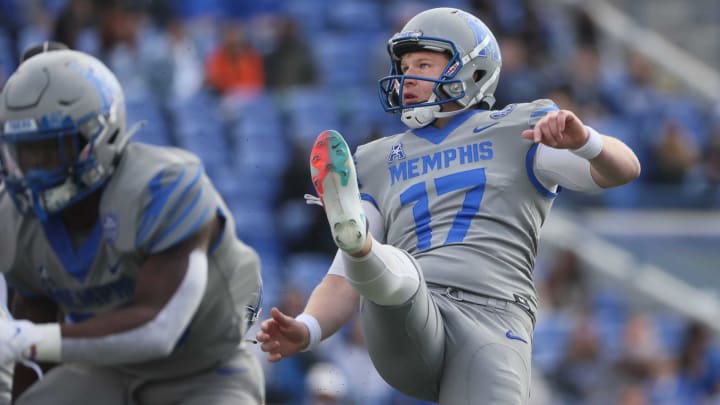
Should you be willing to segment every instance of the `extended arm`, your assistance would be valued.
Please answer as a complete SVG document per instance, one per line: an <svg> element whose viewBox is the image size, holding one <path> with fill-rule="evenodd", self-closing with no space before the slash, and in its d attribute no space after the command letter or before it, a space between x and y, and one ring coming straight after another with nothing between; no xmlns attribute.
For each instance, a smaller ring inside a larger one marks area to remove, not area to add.
<svg viewBox="0 0 720 405"><path fill-rule="evenodd" d="M36 324L26 321L15 321L15 325L22 329L23 339L17 339L9 344L16 354L15 361L23 357L43 361L64 361L97 364L120 364L144 361L168 355L189 323L204 293L207 276L207 261L206 252L211 238L219 232L220 220L215 218L177 245L148 257L139 269L133 305L109 312L75 324L44 323Z"/></svg>
<svg viewBox="0 0 720 405"><path fill-rule="evenodd" d="M640 163L634 152L626 145L616 138L600 134L585 126L575 114L567 110L551 111L537 122L533 129L523 131L522 136L527 139L557 149L567 149L580 159L589 161L589 173L592 180L598 187L607 188L623 185L637 178L640 173ZM564 157L556 152L555 156L546 157L544 162L541 162L541 170L546 170L550 173L557 172L557 176L561 179L568 175L575 176L572 172L582 169L583 164L582 160ZM587 187L569 187L575 189L585 190ZM565 186L561 180L555 183ZM544 154L554 154L550 150ZM583 178L575 178L581 182Z"/></svg>
<svg viewBox="0 0 720 405"><path fill-rule="evenodd" d="M305 312L316 319L323 339L332 335L353 316L359 306L359 296L343 276L328 274L314 290L310 297L306 307ZM307 325L283 313L278 308L272 308L270 318L262 322L256 337L261 344L261 350L267 352L269 361L275 362L309 348L311 341L310 331Z"/></svg>

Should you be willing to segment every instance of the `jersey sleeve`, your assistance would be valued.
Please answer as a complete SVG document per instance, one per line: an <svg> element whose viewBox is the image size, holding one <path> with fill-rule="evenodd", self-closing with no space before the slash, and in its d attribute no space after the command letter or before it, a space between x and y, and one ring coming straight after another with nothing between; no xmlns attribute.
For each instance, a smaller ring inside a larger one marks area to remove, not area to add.
<svg viewBox="0 0 720 405"><path fill-rule="evenodd" d="M141 198L142 204L142 210L138 216L139 223L136 229L135 240L136 248L148 254L160 252L177 244L199 230L207 221L211 219L217 208L217 202L214 189L205 175L201 164L184 165L175 165L164 168L154 175L146 186Z"/></svg>
<svg viewBox="0 0 720 405"><path fill-rule="evenodd" d="M557 105L553 101L549 99L538 99L529 104L530 111L529 112L529 121L530 128L533 128L538 121L548 113L552 111L558 111L559 109Z"/></svg>

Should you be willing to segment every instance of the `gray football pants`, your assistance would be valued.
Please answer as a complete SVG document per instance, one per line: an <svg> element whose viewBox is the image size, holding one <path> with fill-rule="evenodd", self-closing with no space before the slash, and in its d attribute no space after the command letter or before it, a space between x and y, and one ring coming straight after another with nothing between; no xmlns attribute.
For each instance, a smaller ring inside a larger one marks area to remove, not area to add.
<svg viewBox="0 0 720 405"><path fill-rule="evenodd" d="M446 405L527 404L529 397L531 370L532 320L518 305L505 301L476 297L461 299L448 295L444 288L428 287L423 279L416 294L405 304L398 306L381 306L363 298L361 309L361 321L370 356L379 373L390 385L410 396Z"/></svg>
<svg viewBox="0 0 720 405"><path fill-rule="evenodd" d="M264 402L264 375L258 360L252 353L244 349L239 351L220 366L207 371L189 376L162 380L144 381L106 367L97 367L68 364L55 367L42 379L29 388L17 401L16 405L48 404L59 405L97 404L102 405L258 405Z"/></svg>

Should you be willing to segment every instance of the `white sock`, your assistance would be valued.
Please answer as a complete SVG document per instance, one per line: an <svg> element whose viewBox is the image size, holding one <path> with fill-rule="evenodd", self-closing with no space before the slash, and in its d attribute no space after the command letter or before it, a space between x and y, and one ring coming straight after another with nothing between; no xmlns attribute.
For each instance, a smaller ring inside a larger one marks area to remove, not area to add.
<svg viewBox="0 0 720 405"><path fill-rule="evenodd" d="M387 306L404 304L414 295L419 286L420 279L415 264L406 253L390 245L384 245L373 239L370 253L360 258L343 254L347 279L362 296L377 304Z"/></svg>

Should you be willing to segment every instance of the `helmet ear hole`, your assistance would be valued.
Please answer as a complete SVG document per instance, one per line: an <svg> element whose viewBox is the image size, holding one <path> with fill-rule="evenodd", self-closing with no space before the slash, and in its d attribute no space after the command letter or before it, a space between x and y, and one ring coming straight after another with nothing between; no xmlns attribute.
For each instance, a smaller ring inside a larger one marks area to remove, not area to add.
<svg viewBox="0 0 720 405"><path fill-rule="evenodd" d="M477 83L478 82L482 80L485 76L487 72L486 70L476 70L473 74L473 81Z"/></svg>

